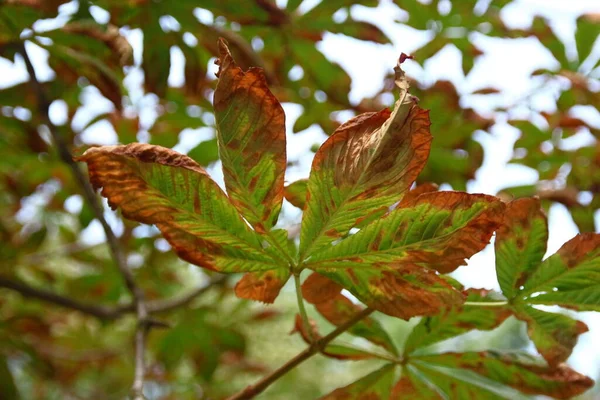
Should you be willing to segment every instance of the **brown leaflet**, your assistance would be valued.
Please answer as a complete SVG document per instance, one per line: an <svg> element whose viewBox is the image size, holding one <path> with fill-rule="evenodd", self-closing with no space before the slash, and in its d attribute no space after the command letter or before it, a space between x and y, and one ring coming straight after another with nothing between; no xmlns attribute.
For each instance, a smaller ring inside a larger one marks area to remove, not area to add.
<svg viewBox="0 0 600 400"><path fill-rule="evenodd" d="M238 297L248 299L269 303L273 303L280 291L287 281L289 277L289 271L282 269L274 269L264 271L250 272L245 274L235 287L235 292Z"/></svg>
<svg viewBox="0 0 600 400"><path fill-rule="evenodd" d="M416 200L416 198L422 194L433 192L437 192L439 188L437 184L429 182L418 185L414 188L407 193L406 193L397 207L401 208L410 203Z"/></svg>
<svg viewBox="0 0 600 400"><path fill-rule="evenodd" d="M271 303L289 274L287 270L278 267L278 263L262 251L258 237L242 219L225 194L197 163L188 157L166 148L144 144L133 143L125 146L110 146L90 149L77 160L87 162L91 181L95 188L102 188L102 194L113 208L119 208L125 217L140 222L156 225L180 257L199 266L225 273L251 271L256 272L242 279L238 292L246 297Z"/></svg>
<svg viewBox="0 0 600 400"><path fill-rule="evenodd" d="M414 265L403 265L394 271L383 271L380 277L371 279L369 285L375 288L376 295L367 304L384 313L407 320L415 316L429 316L436 315L443 309L460 304L464 301L464 296L434 272Z"/></svg>
<svg viewBox="0 0 600 400"><path fill-rule="evenodd" d="M568 268L573 268L590 256L590 253L595 252L600 248L600 234L592 233L582 233L565 243L557 252L557 253L565 263Z"/></svg>
<svg viewBox="0 0 600 400"><path fill-rule="evenodd" d="M322 275L315 272L310 275L304 282L302 286L302 295L309 303L314 304L326 302L340 293L343 288L332 280Z"/></svg>
<svg viewBox="0 0 600 400"><path fill-rule="evenodd" d="M217 121L220 155L223 165L225 183L232 202L240 212L260 233L264 233L274 226L280 211L284 193L284 175L286 167L285 115L282 106L269 89L262 69L250 68L246 73L235 63L224 40L220 39L218 43L220 52L218 77L218 84L214 94L215 117Z"/></svg>

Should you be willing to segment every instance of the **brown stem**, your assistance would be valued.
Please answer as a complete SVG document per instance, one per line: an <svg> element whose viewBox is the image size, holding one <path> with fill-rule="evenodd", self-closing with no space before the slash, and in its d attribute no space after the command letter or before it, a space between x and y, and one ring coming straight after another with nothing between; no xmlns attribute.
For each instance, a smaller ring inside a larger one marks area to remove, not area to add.
<svg viewBox="0 0 600 400"><path fill-rule="evenodd" d="M127 265L125 254L109 224L104 217L104 210L97 198L94 190L86 178L84 173L79 166L73 159L67 144L50 119L49 114L50 101L37 77L34 67L25 48L25 43L20 43L19 52L24 60L31 84L37 96L39 113L44 123L48 128L58 150L59 155L62 161L69 166L74 177L81 188L85 197L92 209L96 218L100 221L105 233L106 238L114 260L135 303L138 320L138 332L136 336L136 364L134 382L132 386L132 394L135 399L143 399L142 393L144 369L144 350L143 346L148 328L147 319L148 315L144 299L144 294L142 290L135 282L132 274Z"/></svg>
<svg viewBox="0 0 600 400"><path fill-rule="evenodd" d="M322 338L314 342L302 352L298 354L280 367L254 384L231 396L226 400L241 400L250 399L264 391L269 386L283 376L292 369L315 354L322 351L328 343L347 330L352 326L373 312L375 309L367 308L356 314L345 323L334 330Z"/></svg>

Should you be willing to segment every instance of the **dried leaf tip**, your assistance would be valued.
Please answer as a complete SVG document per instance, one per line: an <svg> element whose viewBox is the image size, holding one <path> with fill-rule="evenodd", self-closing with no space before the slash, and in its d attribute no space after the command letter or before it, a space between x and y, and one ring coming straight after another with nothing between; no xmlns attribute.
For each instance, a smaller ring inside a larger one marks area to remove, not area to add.
<svg viewBox="0 0 600 400"><path fill-rule="evenodd" d="M394 68L395 76L395 82L396 86L400 89L400 104L404 104L405 100L416 101L416 97L410 96L408 95L408 91L410 87L408 80L405 73L401 67L401 64L408 59L413 59L413 57L405 54L406 53L401 53L397 64Z"/></svg>
<svg viewBox="0 0 600 400"><path fill-rule="evenodd" d="M232 63L234 64L233 58L228 47L228 43L224 38L220 37L217 42L219 51L219 57L215 60L215 64L219 66L219 70L215 74L217 78L219 78L222 70L228 67L229 64Z"/></svg>

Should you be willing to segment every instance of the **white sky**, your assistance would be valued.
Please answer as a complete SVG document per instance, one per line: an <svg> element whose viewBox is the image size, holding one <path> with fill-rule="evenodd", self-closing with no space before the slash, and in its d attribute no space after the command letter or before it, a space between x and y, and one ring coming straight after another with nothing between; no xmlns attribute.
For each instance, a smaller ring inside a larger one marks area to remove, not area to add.
<svg viewBox="0 0 600 400"><path fill-rule="evenodd" d="M461 93L467 94L480 88L492 86L503 91L496 100L507 105L529 92L535 84L529 77L530 72L539 68L552 68L557 62L534 38L508 41L476 35L475 42L485 52L466 80L462 74L459 50L448 47L426 63L424 70L411 61L404 64L408 74L426 83L432 83L439 79L448 79L456 84ZM355 6L350 10L353 16L373 22L382 28L393 39L393 45L384 46L361 42L338 35L328 34L318 48L332 61L338 62L351 75L353 82L350 97L353 102L373 94L380 89L385 73L391 70L401 52L409 54L427 40L427 35L394 23L395 18L403 18L402 13L388 1L384 1L376 10ZM537 172L523 167L506 165L512 154L512 146L519 133L504 123L498 123L489 134L476 134L485 150L484 164L477 174L476 180L469 185L469 191L494 194L502 188L517 184L529 184L537 181ZM551 25L567 43L573 43L572 34L576 17L585 12L600 12L600 0L517 0L503 10L502 17L510 27L527 28L535 15L543 15L551 21ZM308 176L312 154L308 150L313 144L325 141L326 137L318 128L312 128L302 133L288 136L288 158L300 160L299 167L291 169L286 177L289 182ZM582 372L596 376L600 359L600 346L592 344L592 337L600 335L600 319L595 313L586 313L584 319L590 327L590 333L584 334L570 361ZM493 250L489 248L471 259L467 267L460 268L456 275L467 286L498 288L494 270ZM566 209L560 205L554 205L549 212L550 232L548 254L552 253L578 232ZM155 116L150 107L157 102L152 96L142 96L141 87L143 76L138 67L128 72L126 85L130 90L137 109L142 111L142 120L148 127ZM96 115L112 110L112 104L100 96L95 88L85 90L83 98L84 106L76 115L73 122L74 128L81 127ZM0 89L28 79L22 60L13 64L0 58ZM109 122L101 122L87 129L83 136L85 143L110 144L117 142L117 136ZM175 149L185 153L214 134L207 128L199 130L186 130L180 136L180 142ZM46 64L47 53L32 44L28 48L41 80L53 79L54 73ZM171 52L173 64L169 81L174 87L183 84L183 55L175 49ZM142 37L139 31L124 32L134 47L136 66L141 64ZM483 113L489 113L494 102L484 102L476 97L466 96L462 101ZM51 109L52 120L59 125L67 120L64 104L55 103ZM593 125L600 127L600 112L592 109L582 109L578 115ZM289 131L302 110L298 105L285 104ZM87 237L91 242L103 241L103 233L98 223L88 227ZM547 92L533 100L536 107L552 109L553 101L548 101ZM218 181L222 181L218 165L210 170ZM36 29L50 28L55 22L40 23ZM62 7L62 12L72 12L72 3ZM95 16L101 20L107 16L97 9ZM76 208L78 199L72 199L70 204ZM312 0L308 0L302 7L310 7ZM600 50L600 42L596 41L596 53ZM582 136L582 144L591 138ZM597 213L597 230L600 226L600 219ZM501 122L506 120L506 116L499 116Z"/></svg>

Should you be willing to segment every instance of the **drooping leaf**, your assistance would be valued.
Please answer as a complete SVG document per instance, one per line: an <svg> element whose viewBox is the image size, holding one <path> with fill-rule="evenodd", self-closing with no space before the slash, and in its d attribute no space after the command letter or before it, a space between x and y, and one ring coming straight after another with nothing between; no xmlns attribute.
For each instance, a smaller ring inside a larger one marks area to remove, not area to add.
<svg viewBox="0 0 600 400"><path fill-rule="evenodd" d="M152 18L151 27L146 27L143 32L143 53L142 68L144 72L144 88L146 92L152 93L156 94L159 98L164 98L167 92L169 75L171 66L170 45L165 41L160 38L165 34L160 26L157 18Z"/></svg>
<svg viewBox="0 0 600 400"><path fill-rule="evenodd" d="M371 213L384 210L399 200L410 187L423 167L428 155L431 138L429 131L429 114L417 106L407 93L408 83L399 65L396 70L400 97L391 115L387 109L376 113L367 113L357 116L338 128L316 153L307 185L308 189L307 202L303 217L300 246L300 256L301 260L341 237Z"/></svg>
<svg viewBox="0 0 600 400"><path fill-rule="evenodd" d="M323 396L320 400L381 400L385 400L389 399L391 388L393 382L395 366L394 364L388 364L375 371L355 382L345 387L337 389L327 395Z"/></svg>
<svg viewBox="0 0 600 400"><path fill-rule="evenodd" d="M313 304L319 313L332 324L339 327L345 323L364 308L355 304L341 293L342 287L329 279L317 273L313 273L307 279L302 286L302 292L304 297L309 303ZM388 334L377 320L371 317L366 317L349 328L347 332L365 339L375 344L384 348L392 354L397 355L398 353L396 348Z"/></svg>
<svg viewBox="0 0 600 400"><path fill-rule="evenodd" d="M122 93L120 80L117 73L94 55L81 52L60 44L55 44L50 46L44 46L50 53L49 63L59 77L69 83L76 83L80 76L84 76L92 85L96 86L101 93L114 104L118 111L122 109Z"/></svg>
<svg viewBox="0 0 600 400"><path fill-rule="evenodd" d="M553 366L565 361L570 355L577 342L579 335L588 331L588 327L582 322L561 314L553 313L542 311L526 305L518 305L516 308L516 316L527 323L528 331L529 336L535 345L539 353Z"/></svg>
<svg viewBox="0 0 600 400"><path fill-rule="evenodd" d="M529 357L512 354L497 354L489 352L470 352L466 353L449 353L421 356L412 363L427 374L427 370L437 371L447 376L442 380L432 380L437 383L446 381L447 388L452 388L449 382L454 382L458 385L471 384L460 375L452 371L467 370L491 380L516 389L525 394L538 395L544 395L559 399L568 399L581 393L593 386L593 381L589 378L576 372L564 365L550 367L533 360ZM485 382L479 385L483 390Z"/></svg>
<svg viewBox="0 0 600 400"><path fill-rule="evenodd" d="M250 229L234 208L225 194L197 163L188 157L166 148L136 143L124 146L108 146L88 149L78 160L87 162L92 185L97 188L103 188L102 193L108 200L111 207L120 209L125 217L144 223L156 225L180 257L187 261L203 267L222 272L240 272L253 271L257 274L251 284L257 287L256 280L264 290L248 290L247 281L239 287L238 295L268 302L273 301L273 295L282 285L281 281L288 272L281 262L263 249L259 235ZM265 286L265 281L276 286Z"/></svg>
<svg viewBox="0 0 600 400"><path fill-rule="evenodd" d="M215 115L218 131L219 147L227 190L233 203L243 216L261 233L269 230L277 221L283 198L283 183L286 164L285 116L281 105L269 89L262 70L253 67L245 73L235 63L224 41L222 39L219 43L220 55L218 76L219 80L214 96Z"/></svg>

